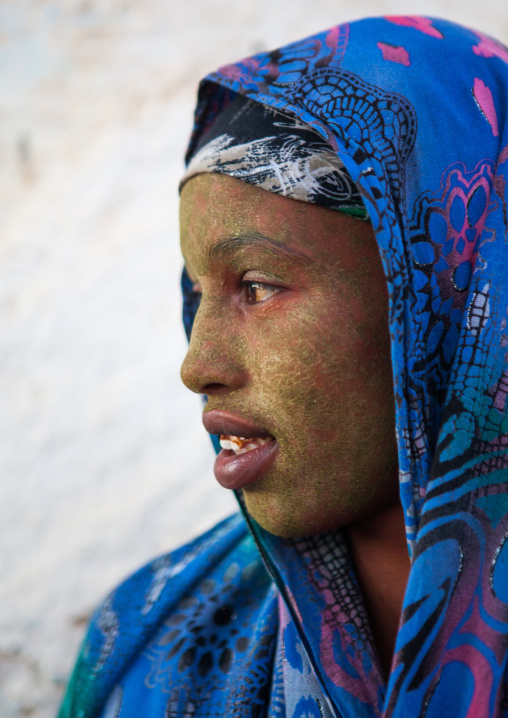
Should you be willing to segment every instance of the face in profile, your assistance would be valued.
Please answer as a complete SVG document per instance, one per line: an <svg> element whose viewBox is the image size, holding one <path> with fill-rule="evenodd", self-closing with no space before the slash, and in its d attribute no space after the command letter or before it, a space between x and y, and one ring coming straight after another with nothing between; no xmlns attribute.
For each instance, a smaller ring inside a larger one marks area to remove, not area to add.
<svg viewBox="0 0 508 718"><path fill-rule="evenodd" d="M242 490L249 513L268 531L284 537L322 533L355 521L398 501L397 459L386 284L372 226L333 210L276 195L228 176L204 173L188 181L181 194L181 244L187 271L201 298L181 376L188 389L208 396L203 422L210 433L221 435L223 448L216 461L215 474L223 486Z"/></svg>

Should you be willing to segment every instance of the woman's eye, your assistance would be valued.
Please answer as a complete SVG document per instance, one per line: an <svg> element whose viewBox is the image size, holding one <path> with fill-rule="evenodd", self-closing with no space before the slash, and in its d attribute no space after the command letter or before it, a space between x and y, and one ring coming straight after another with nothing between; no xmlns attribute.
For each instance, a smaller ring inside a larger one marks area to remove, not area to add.
<svg viewBox="0 0 508 718"><path fill-rule="evenodd" d="M262 302L272 297L280 291L280 287L275 286L258 282L245 281L244 284L246 290L248 302L253 304Z"/></svg>

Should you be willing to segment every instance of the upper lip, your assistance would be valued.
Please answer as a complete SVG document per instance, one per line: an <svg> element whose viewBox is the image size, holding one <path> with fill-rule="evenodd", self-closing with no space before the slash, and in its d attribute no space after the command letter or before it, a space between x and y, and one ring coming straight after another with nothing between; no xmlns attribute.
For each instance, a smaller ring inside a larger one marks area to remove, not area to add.
<svg viewBox="0 0 508 718"><path fill-rule="evenodd" d="M272 436L270 433L250 422L227 411L219 410L210 410L203 414L203 424L206 430L211 434L217 435L236 436L246 438L264 438Z"/></svg>

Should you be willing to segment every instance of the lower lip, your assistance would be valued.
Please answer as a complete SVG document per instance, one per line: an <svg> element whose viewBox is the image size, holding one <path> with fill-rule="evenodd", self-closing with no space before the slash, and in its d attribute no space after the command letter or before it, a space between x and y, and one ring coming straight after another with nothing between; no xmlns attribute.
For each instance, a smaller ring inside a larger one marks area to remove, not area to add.
<svg viewBox="0 0 508 718"><path fill-rule="evenodd" d="M249 451L238 455L231 450L222 449L217 456L214 468L215 476L220 485L228 489L240 489L262 478L274 463L278 450L278 443L274 441Z"/></svg>

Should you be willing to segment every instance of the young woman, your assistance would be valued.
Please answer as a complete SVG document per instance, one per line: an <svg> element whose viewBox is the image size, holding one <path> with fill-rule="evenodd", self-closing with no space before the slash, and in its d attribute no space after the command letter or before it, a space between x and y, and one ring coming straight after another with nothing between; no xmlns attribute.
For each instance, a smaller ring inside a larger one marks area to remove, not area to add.
<svg viewBox="0 0 508 718"><path fill-rule="evenodd" d="M219 70L203 80L182 188L182 229L184 318L191 345L181 371L184 384L207 398L202 421L220 449L214 468L218 482L236 491L242 511L191 544L143 568L108 597L94 617L60 714L64 717L309 716L508 716L506 661L508 654L508 420L506 408L508 332L507 129L508 51L490 38L444 21L410 17L389 17L355 22Z"/></svg>

